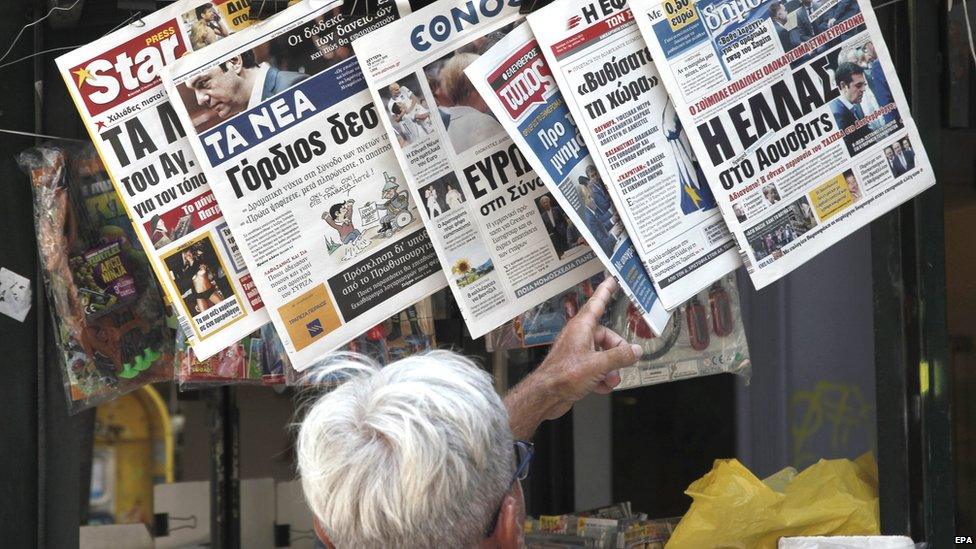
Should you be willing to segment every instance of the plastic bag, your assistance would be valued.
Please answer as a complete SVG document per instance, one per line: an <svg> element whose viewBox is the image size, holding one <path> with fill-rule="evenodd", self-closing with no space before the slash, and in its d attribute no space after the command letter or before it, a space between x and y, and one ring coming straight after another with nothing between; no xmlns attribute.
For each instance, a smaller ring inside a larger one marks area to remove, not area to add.
<svg viewBox="0 0 976 549"><path fill-rule="evenodd" d="M42 273L52 304L51 311L57 348L70 412L74 413L133 390L147 383L172 379L173 339L171 329L166 325L167 310L147 258L136 237L108 177L90 144L49 144L27 149L16 158L21 169L30 176L33 194L35 227Z"/></svg>
<svg viewBox="0 0 976 549"><path fill-rule="evenodd" d="M691 484L685 493L693 498L693 503L676 528L668 544L669 549L721 547L747 547L761 549L776 549L779 538L791 536L854 535L875 535L879 534L878 479L877 466L872 455L866 454L853 461L844 459L821 460L793 477L792 472L776 475L776 482L763 483L737 460L716 460L711 471ZM769 485L778 484L785 487L781 493Z"/></svg>

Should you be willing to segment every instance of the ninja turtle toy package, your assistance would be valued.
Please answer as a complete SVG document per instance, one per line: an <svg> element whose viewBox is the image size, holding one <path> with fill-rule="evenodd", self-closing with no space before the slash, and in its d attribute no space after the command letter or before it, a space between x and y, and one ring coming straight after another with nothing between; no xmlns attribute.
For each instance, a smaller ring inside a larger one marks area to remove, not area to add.
<svg viewBox="0 0 976 549"><path fill-rule="evenodd" d="M70 411L74 413L133 390L147 383L172 379L173 343L172 330L166 325L167 309L143 250L134 236L130 223L108 177L91 145L50 143L23 151L17 159L22 170L30 177L34 200L34 215L41 267L50 299L55 338Z"/></svg>
<svg viewBox="0 0 976 549"><path fill-rule="evenodd" d="M643 353L637 365L620 370L621 382L617 390L719 373L734 373L747 378L751 372L749 353L739 307L739 297L734 273L721 278L687 302L674 309L663 333L657 337L632 303L622 292L618 292L600 322L622 336L629 342L643 346ZM486 340L488 351L503 351L551 344L565 325L580 309L602 279L596 277L531 309L490 333Z"/></svg>

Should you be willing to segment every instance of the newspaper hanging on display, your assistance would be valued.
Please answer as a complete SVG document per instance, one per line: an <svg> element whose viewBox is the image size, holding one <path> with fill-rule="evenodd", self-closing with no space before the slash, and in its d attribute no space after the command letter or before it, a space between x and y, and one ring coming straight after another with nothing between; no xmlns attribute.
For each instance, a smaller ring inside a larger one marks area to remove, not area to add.
<svg viewBox="0 0 976 549"><path fill-rule="evenodd" d="M207 358L269 322L264 306L203 172L194 155L159 78L162 69L182 56L227 39L248 24L246 1L181 1L141 18L142 25L130 25L58 58L57 64L70 93L168 299L172 302L182 330L198 356Z"/></svg>
<svg viewBox="0 0 976 549"><path fill-rule="evenodd" d="M527 18L560 88L567 91L565 101L594 157L593 174L607 183L607 191L593 190L597 205L606 211L612 201L654 281L661 300L670 311L740 264L734 240L727 228L644 41L629 9L617 2L581 3L575 0L560 0L533 13Z"/></svg>
<svg viewBox="0 0 976 549"><path fill-rule="evenodd" d="M414 198L418 206L472 337L478 337L530 308L602 271L602 264L582 238L568 239L570 221L557 213L548 222L544 217L546 206L553 207L554 200L519 148L513 143L462 71L523 19L518 13L518 1L481 2L452 0L433 4L353 44Z"/></svg>
<svg viewBox="0 0 976 549"><path fill-rule="evenodd" d="M934 177L869 1L825 0L816 4L803 0L795 6L776 0L631 0L630 5L666 85L723 214L737 240L743 260L757 289L777 280L840 239L934 184Z"/></svg>
<svg viewBox="0 0 976 549"><path fill-rule="evenodd" d="M568 216L573 231L582 235L607 268L620 282L621 288L656 334L662 334L670 316L658 297L650 276L642 264L633 243L616 210L607 197L607 189L595 171L594 164L527 23L523 23L511 31L465 70L469 79L549 190L540 212L548 228L556 216Z"/></svg>
<svg viewBox="0 0 976 549"><path fill-rule="evenodd" d="M392 1L381 0L374 16L342 17L340 1L323 3L306 0L199 54L190 54L170 66L164 77L165 85L231 229L294 368L300 372L322 356L446 285L438 259L413 201L352 50L351 40L394 22L401 14Z"/></svg>

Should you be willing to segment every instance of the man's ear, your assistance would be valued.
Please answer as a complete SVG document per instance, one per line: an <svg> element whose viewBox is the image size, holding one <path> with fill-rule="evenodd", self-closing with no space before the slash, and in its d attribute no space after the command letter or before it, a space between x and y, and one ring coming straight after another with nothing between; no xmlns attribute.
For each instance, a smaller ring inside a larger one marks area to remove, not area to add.
<svg viewBox="0 0 976 549"><path fill-rule="evenodd" d="M243 68L243 61L241 55L237 55L228 60L231 67L235 73L240 74Z"/></svg>
<svg viewBox="0 0 976 549"><path fill-rule="evenodd" d="M520 511L518 497L513 491L509 491L504 497L501 504L496 528L486 540L487 546L497 549L516 549L521 546L523 522Z"/></svg>
<svg viewBox="0 0 976 549"><path fill-rule="evenodd" d="M332 544L317 518L313 516L313 524L314 530L319 539L327 548L331 549L335 549L333 544Z"/></svg>

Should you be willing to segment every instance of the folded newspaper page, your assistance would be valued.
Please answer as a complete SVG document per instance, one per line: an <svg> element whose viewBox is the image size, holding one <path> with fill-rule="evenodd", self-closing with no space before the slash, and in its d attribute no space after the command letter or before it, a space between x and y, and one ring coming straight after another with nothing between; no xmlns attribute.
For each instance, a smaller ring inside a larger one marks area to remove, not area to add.
<svg viewBox="0 0 976 549"><path fill-rule="evenodd" d="M446 285L438 259L407 187L351 47L352 39L394 22L400 15L392 0L381 0L376 16L342 17L341 1L313 2L305 0L203 52L188 55L171 65L162 78L217 199L294 368L299 371L389 317Z"/></svg>
<svg viewBox="0 0 976 549"><path fill-rule="evenodd" d="M181 328L198 357L206 359L270 321L265 308L200 166L197 162L160 81L162 68L188 53L226 39L248 25L247 10L240 2L183 0L142 18L142 25L132 24L58 58L57 66L168 299L172 302Z"/></svg>
<svg viewBox="0 0 976 549"><path fill-rule="evenodd" d="M636 0L629 2L695 151L756 288L761 288L783 276L835 242L936 183L930 166L869 1L825 0L815 5L808 0L793 4L775 0Z"/></svg>
<svg viewBox="0 0 976 549"><path fill-rule="evenodd" d="M593 198L602 209L612 201L651 276L664 307L673 309L740 264L734 240L727 228L644 41L629 9L621 2L584 2L560 0L533 13L527 18L548 63L585 140L596 161L590 181L603 179L609 192L591 184Z"/></svg>
<svg viewBox="0 0 976 549"><path fill-rule="evenodd" d="M613 276L617 278L624 293L656 333L662 333L670 315L658 297L650 276L644 267L614 205L606 201L607 191L599 176L592 178L594 164L527 23L522 23L464 70L467 76L548 189L547 196L555 199L542 213L544 221L560 210L571 220L574 233L579 233Z"/></svg>
<svg viewBox="0 0 976 549"><path fill-rule="evenodd" d="M531 307L602 271L602 264L584 240L570 230L571 223L527 160L496 119L462 71L521 21L517 0L502 3L448 0L436 3L354 42L354 47L413 196L423 206L420 210L472 338L479 337Z"/></svg>

